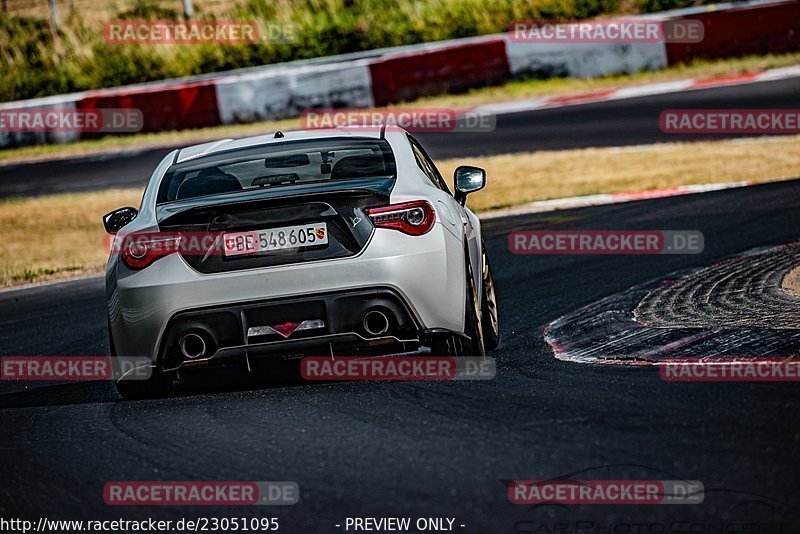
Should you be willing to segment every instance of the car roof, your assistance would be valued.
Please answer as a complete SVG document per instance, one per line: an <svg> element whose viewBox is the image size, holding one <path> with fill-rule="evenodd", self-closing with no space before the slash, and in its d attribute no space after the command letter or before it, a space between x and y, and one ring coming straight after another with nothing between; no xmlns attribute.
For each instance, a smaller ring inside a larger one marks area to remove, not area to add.
<svg viewBox="0 0 800 534"><path fill-rule="evenodd" d="M289 141L316 140L330 138L366 138L377 139L382 137L382 127L376 127L372 128L361 127L352 129L346 128L298 130L275 133L253 136L237 139L226 139L190 146L179 150L173 163L180 163L190 160L232 150L277 144Z"/></svg>

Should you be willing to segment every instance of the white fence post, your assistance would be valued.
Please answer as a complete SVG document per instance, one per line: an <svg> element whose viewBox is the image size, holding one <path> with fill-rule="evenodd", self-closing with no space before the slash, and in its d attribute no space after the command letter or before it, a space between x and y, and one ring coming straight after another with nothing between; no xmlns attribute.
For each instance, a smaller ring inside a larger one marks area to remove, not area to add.
<svg viewBox="0 0 800 534"><path fill-rule="evenodd" d="M56 0L49 0L50 9L51 15L51 22L56 31L60 29L59 24L58 10Z"/></svg>

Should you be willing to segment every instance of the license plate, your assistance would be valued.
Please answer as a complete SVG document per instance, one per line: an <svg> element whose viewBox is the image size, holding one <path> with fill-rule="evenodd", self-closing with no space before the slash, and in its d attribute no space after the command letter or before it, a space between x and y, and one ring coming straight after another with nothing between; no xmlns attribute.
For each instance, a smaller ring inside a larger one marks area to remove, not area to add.
<svg viewBox="0 0 800 534"><path fill-rule="evenodd" d="M279 250L316 246L328 244L328 235L326 223L313 223L302 225L292 226L253 231L232 233L226 233L224 237L224 256L233 256L266 253Z"/></svg>

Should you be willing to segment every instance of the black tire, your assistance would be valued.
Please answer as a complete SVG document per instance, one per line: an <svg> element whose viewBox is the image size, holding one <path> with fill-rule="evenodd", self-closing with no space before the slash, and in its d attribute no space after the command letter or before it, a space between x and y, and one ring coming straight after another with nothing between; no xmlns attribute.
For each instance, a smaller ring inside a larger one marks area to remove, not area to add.
<svg viewBox="0 0 800 534"><path fill-rule="evenodd" d="M500 341L499 318L494 284L485 243L482 243L483 257L483 294L481 310L481 321L483 332L484 347L486 351L490 351L495 350L498 346Z"/></svg>
<svg viewBox="0 0 800 534"><path fill-rule="evenodd" d="M465 319L465 325L464 332L469 339L464 339L462 343L464 351L464 356L476 356L481 357L485 356L485 349L483 333L483 328L481 324L481 311L479 308L478 294L475 287L472 266L467 262L466 272Z"/></svg>

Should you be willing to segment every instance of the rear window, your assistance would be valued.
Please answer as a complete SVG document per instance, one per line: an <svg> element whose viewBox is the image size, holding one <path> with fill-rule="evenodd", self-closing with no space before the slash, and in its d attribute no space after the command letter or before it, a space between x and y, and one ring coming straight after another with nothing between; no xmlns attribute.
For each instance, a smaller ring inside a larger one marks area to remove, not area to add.
<svg viewBox="0 0 800 534"><path fill-rule="evenodd" d="M396 173L395 159L387 141L373 139L330 138L310 141L292 141L227 152L174 165L167 172L159 190L158 199L159 204L193 198L259 189L267 189L319 182L385 177L394 177Z"/></svg>

